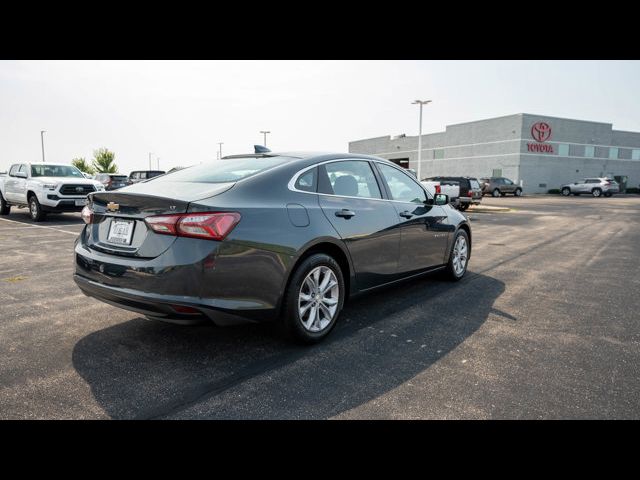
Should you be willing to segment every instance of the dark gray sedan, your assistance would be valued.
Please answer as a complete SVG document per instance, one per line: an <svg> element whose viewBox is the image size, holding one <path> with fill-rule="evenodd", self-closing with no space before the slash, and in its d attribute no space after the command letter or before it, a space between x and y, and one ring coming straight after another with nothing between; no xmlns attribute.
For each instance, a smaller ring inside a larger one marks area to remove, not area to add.
<svg viewBox="0 0 640 480"><path fill-rule="evenodd" d="M471 230L466 217L448 205L447 195L430 196L414 178L399 166L378 157L350 154L266 153L233 156L191 167L115 191L93 193L82 215L87 224L75 244L76 273L73 278L84 293L105 302L155 319L186 323L208 319L221 326L246 321L278 320L284 331L295 340L309 343L319 341L331 331L347 298L407 278L438 270L454 281L464 276L471 252Z"/></svg>

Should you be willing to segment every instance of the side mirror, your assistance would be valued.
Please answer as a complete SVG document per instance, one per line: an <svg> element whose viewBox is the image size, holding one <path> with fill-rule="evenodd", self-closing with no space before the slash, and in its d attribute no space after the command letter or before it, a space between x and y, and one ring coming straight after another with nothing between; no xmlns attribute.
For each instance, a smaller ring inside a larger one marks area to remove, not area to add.
<svg viewBox="0 0 640 480"><path fill-rule="evenodd" d="M434 197L434 204L437 205L441 206L446 205L449 203L449 199L448 195L444 194L436 194Z"/></svg>
<svg viewBox="0 0 640 480"><path fill-rule="evenodd" d="M27 179L27 175L26 172L16 172L15 175L16 177L23 178Z"/></svg>

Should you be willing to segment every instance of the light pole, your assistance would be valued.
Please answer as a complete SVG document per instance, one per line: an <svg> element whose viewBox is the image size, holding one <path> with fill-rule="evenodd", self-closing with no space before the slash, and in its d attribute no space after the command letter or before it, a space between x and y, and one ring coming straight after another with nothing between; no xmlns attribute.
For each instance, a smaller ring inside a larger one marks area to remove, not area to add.
<svg viewBox="0 0 640 480"><path fill-rule="evenodd" d="M422 107L426 104L431 103L431 100L416 100L411 104L416 104L420 105L419 127L418 148L418 164L417 173L418 181L421 181L421 164L422 142Z"/></svg>
<svg viewBox="0 0 640 480"><path fill-rule="evenodd" d="M44 164L45 160L45 156L44 145L43 135L46 131L42 130L44 131L41 131L41 137L42 155L42 161Z"/></svg>
<svg viewBox="0 0 640 480"><path fill-rule="evenodd" d="M263 144L265 148L267 146L266 139L266 135L272 132L268 131L260 131L260 133L262 133L264 137L264 139Z"/></svg>
<svg viewBox="0 0 640 480"><path fill-rule="evenodd" d="M153 169L152 168L152 152L149 152L149 170Z"/></svg>
<svg viewBox="0 0 640 480"><path fill-rule="evenodd" d="M224 142L218 142L219 148L219 159L223 158L222 157L222 146Z"/></svg>

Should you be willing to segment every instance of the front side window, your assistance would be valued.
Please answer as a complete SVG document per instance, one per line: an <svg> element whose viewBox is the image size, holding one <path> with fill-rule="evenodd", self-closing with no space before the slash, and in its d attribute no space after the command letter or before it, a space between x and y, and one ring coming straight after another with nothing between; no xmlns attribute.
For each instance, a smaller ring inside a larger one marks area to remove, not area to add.
<svg viewBox="0 0 640 480"><path fill-rule="evenodd" d="M321 171L320 176L325 180L319 179L318 192L342 196L372 198L382 198L375 176L368 161L360 160L353 161L343 161L333 162L323 165L324 169L324 176Z"/></svg>
<svg viewBox="0 0 640 480"><path fill-rule="evenodd" d="M510 180L506 178L504 178L503 181L504 184L509 185L513 185L513 182Z"/></svg>
<svg viewBox="0 0 640 480"><path fill-rule="evenodd" d="M378 164L379 169L388 186L392 200L423 204L426 200L426 195L423 189L413 180L405 174L397 169L383 164Z"/></svg>

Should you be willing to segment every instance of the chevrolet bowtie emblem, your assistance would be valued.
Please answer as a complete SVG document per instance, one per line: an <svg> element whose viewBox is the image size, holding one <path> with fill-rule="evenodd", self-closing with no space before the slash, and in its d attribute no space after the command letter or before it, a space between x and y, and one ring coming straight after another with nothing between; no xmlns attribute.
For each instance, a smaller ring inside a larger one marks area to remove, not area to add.
<svg viewBox="0 0 640 480"><path fill-rule="evenodd" d="M113 202L109 202L106 206L107 210L114 212L118 210L119 208L119 204Z"/></svg>

